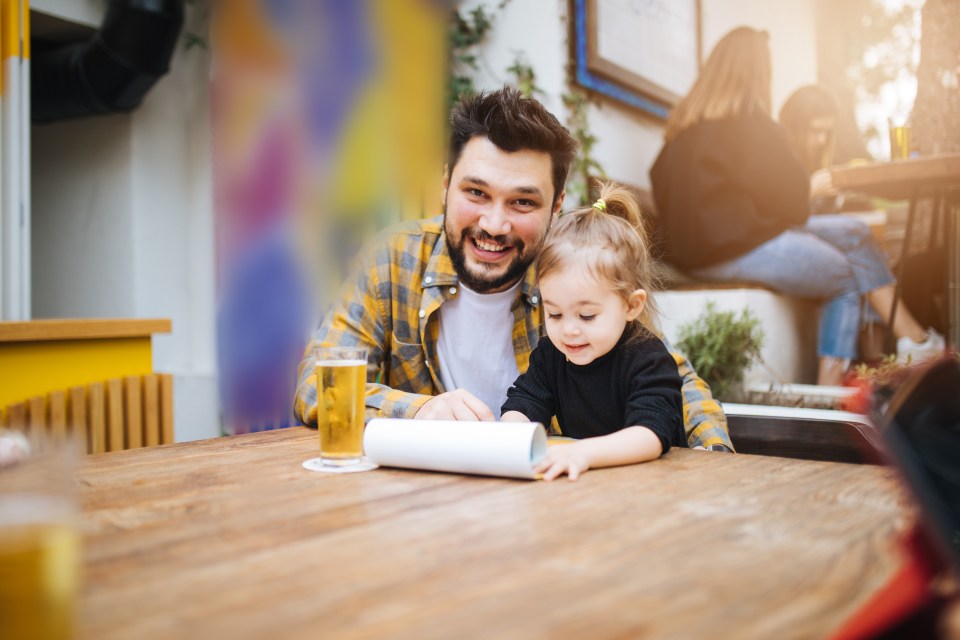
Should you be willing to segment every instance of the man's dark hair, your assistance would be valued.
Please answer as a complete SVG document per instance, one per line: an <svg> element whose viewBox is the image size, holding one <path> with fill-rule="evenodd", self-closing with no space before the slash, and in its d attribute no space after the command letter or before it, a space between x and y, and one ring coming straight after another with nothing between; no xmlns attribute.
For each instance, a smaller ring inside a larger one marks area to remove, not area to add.
<svg viewBox="0 0 960 640"><path fill-rule="evenodd" d="M578 147L577 142L552 114L537 100L525 97L516 89L506 86L499 90L463 97L453 109L451 115L451 132L448 159L448 169L451 174L466 144L474 137L485 137L501 150L508 152L530 150L548 153L551 158L554 193L553 203L563 190L569 169Z"/></svg>

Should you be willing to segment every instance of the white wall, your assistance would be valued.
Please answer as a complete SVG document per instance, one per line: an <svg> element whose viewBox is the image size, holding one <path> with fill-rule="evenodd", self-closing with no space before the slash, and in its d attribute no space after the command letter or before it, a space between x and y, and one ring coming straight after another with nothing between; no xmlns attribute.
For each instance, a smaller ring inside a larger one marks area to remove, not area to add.
<svg viewBox="0 0 960 640"><path fill-rule="evenodd" d="M33 128L33 317L167 317L173 319L173 333L154 337L154 370L175 374L175 428L178 441L219 435L214 322L214 237L208 89L209 55L201 49L186 50L182 43L177 46L170 73L156 84L137 111L127 115L101 116Z"/></svg>
<svg viewBox="0 0 960 640"><path fill-rule="evenodd" d="M516 51L522 51L536 73L538 83L545 91L541 101L564 122L567 117L559 97L566 91L564 69L568 58L567 39L568 35L567 0L513 0L502 10L493 10L496 17L492 34L482 49L477 85L481 88L497 88L511 78L505 69L512 64ZM737 26L748 25L770 31L773 65L774 111L796 87L816 80L815 0L702 0L702 25L704 58L724 33ZM642 187L649 187L648 171L662 146L662 121L605 99L589 108L590 127L597 140L594 154L611 178ZM479 5L496 6L491 0L470 0L461 4L465 10Z"/></svg>
<svg viewBox="0 0 960 640"><path fill-rule="evenodd" d="M773 76L772 86L774 116L786 99L798 86L816 82L817 68L815 0L778 0L774 2L759 0L703 0L703 49L705 58L719 39L733 28L744 25L767 30L770 36Z"/></svg>
<svg viewBox="0 0 960 640"><path fill-rule="evenodd" d="M154 365L156 370L175 373L175 422L178 441L219 436L219 417L216 374L214 217L213 213L209 81L209 54L197 48L187 51L181 42L176 51L169 74L157 84L133 116L132 147L132 224L133 266L136 274L135 305L137 315L172 317L174 333L154 338Z"/></svg>
<svg viewBox="0 0 960 640"><path fill-rule="evenodd" d="M125 114L32 127L32 313L33 318L81 317L130 317L135 313L133 271L129 268L133 255L131 241L131 118Z"/></svg>
<svg viewBox="0 0 960 640"><path fill-rule="evenodd" d="M105 10L106 0L31 0L29 4L32 11L38 11L76 23L93 27L99 26Z"/></svg>

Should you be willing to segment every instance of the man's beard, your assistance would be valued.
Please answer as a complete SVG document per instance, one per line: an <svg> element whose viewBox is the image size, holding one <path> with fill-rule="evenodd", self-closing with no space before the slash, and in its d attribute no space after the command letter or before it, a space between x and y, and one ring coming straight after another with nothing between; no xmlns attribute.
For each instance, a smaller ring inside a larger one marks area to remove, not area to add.
<svg viewBox="0 0 960 640"><path fill-rule="evenodd" d="M473 231L466 229L462 231L459 238L455 240L446 225L446 212L444 212L444 236L453 266L461 284L478 293L487 293L503 288L520 280L526 272L536 257L536 252L527 253L525 244L521 240L502 235L493 236L480 229ZM504 245L508 244L516 250L516 255L501 275L490 275L473 273L467 268L465 246L471 237Z"/></svg>

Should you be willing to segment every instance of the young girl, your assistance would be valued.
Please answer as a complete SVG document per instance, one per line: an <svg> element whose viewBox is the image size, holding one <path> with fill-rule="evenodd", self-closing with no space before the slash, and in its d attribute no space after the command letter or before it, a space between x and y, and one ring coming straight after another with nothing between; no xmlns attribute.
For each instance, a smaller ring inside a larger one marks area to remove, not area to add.
<svg viewBox="0 0 960 640"><path fill-rule="evenodd" d="M672 446L686 446L682 420L681 382L675 362L661 341L647 329L655 316L655 307L647 292L651 287L650 261L640 221L640 206L626 189L603 184L600 198L592 207L561 215L546 239L536 266L547 331L531 354L529 368L508 391L502 410L502 421L532 421L548 424L555 415L563 434L579 441L551 447L537 470L549 481L566 472L572 481L589 468L630 464L656 459Z"/></svg>

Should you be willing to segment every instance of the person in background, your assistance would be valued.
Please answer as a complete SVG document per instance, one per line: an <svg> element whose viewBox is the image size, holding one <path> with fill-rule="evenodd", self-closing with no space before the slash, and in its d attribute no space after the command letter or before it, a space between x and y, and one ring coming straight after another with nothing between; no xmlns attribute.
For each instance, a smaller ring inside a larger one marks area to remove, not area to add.
<svg viewBox="0 0 960 640"><path fill-rule="evenodd" d="M810 210L813 215L837 213L843 211L872 210L871 202L865 197L836 190L832 183L832 176L829 168L834 162L840 106L833 92L821 85L805 85L794 91L787 99L781 108L778 119L792 148L800 159L810 178ZM882 358L884 330L874 328L883 326L884 320L868 305L861 323L860 350L859 359L877 360Z"/></svg>
<svg viewBox="0 0 960 640"><path fill-rule="evenodd" d="M881 317L888 317L894 298L894 277L865 223L839 215L810 216L810 184L807 170L792 148L783 129L771 117L771 61L767 32L741 26L724 36L715 47L692 88L669 115L665 133L665 144L649 174L663 229L666 259L698 279L709 281L745 281L758 283L789 295L826 300L821 311L818 342L819 384L840 384L856 352L861 319L861 297L865 297ZM917 359L944 351L943 337L921 326L901 303L892 328L898 339L898 357Z"/></svg>
<svg viewBox="0 0 960 640"><path fill-rule="evenodd" d="M575 443L551 446L536 471L549 481L564 473L573 481L590 468L632 464L656 459L673 446L685 446L682 415L681 382L674 361L661 340L652 331L656 315L652 294L651 260L640 222L640 206L627 189L602 184L599 199L590 207L564 214L549 232L536 266L544 310L546 333L532 353L528 370L515 380L502 407L502 421L533 421L548 425L555 416L563 435L578 439Z"/></svg>
<svg viewBox="0 0 960 640"><path fill-rule="evenodd" d="M828 89L819 85L806 85L793 92L782 106L779 115L779 122L786 134L787 140L798 156L810 179L812 209L814 213L838 212L835 194L828 168L833 162L839 107L836 99Z"/></svg>
<svg viewBox="0 0 960 640"><path fill-rule="evenodd" d="M331 308L306 352L313 346L361 346L368 349L366 416L427 419L495 420L511 384L527 367L543 326L542 305L533 267L549 228L561 210L567 174L578 145L569 133L537 100L525 98L513 88L464 98L452 111L448 158L441 184L443 214L387 230L362 251L338 301ZM672 353L682 384L684 425L689 446L733 450L722 409L682 354ZM317 424L317 390L309 358L300 365L294 412L305 425Z"/></svg>

